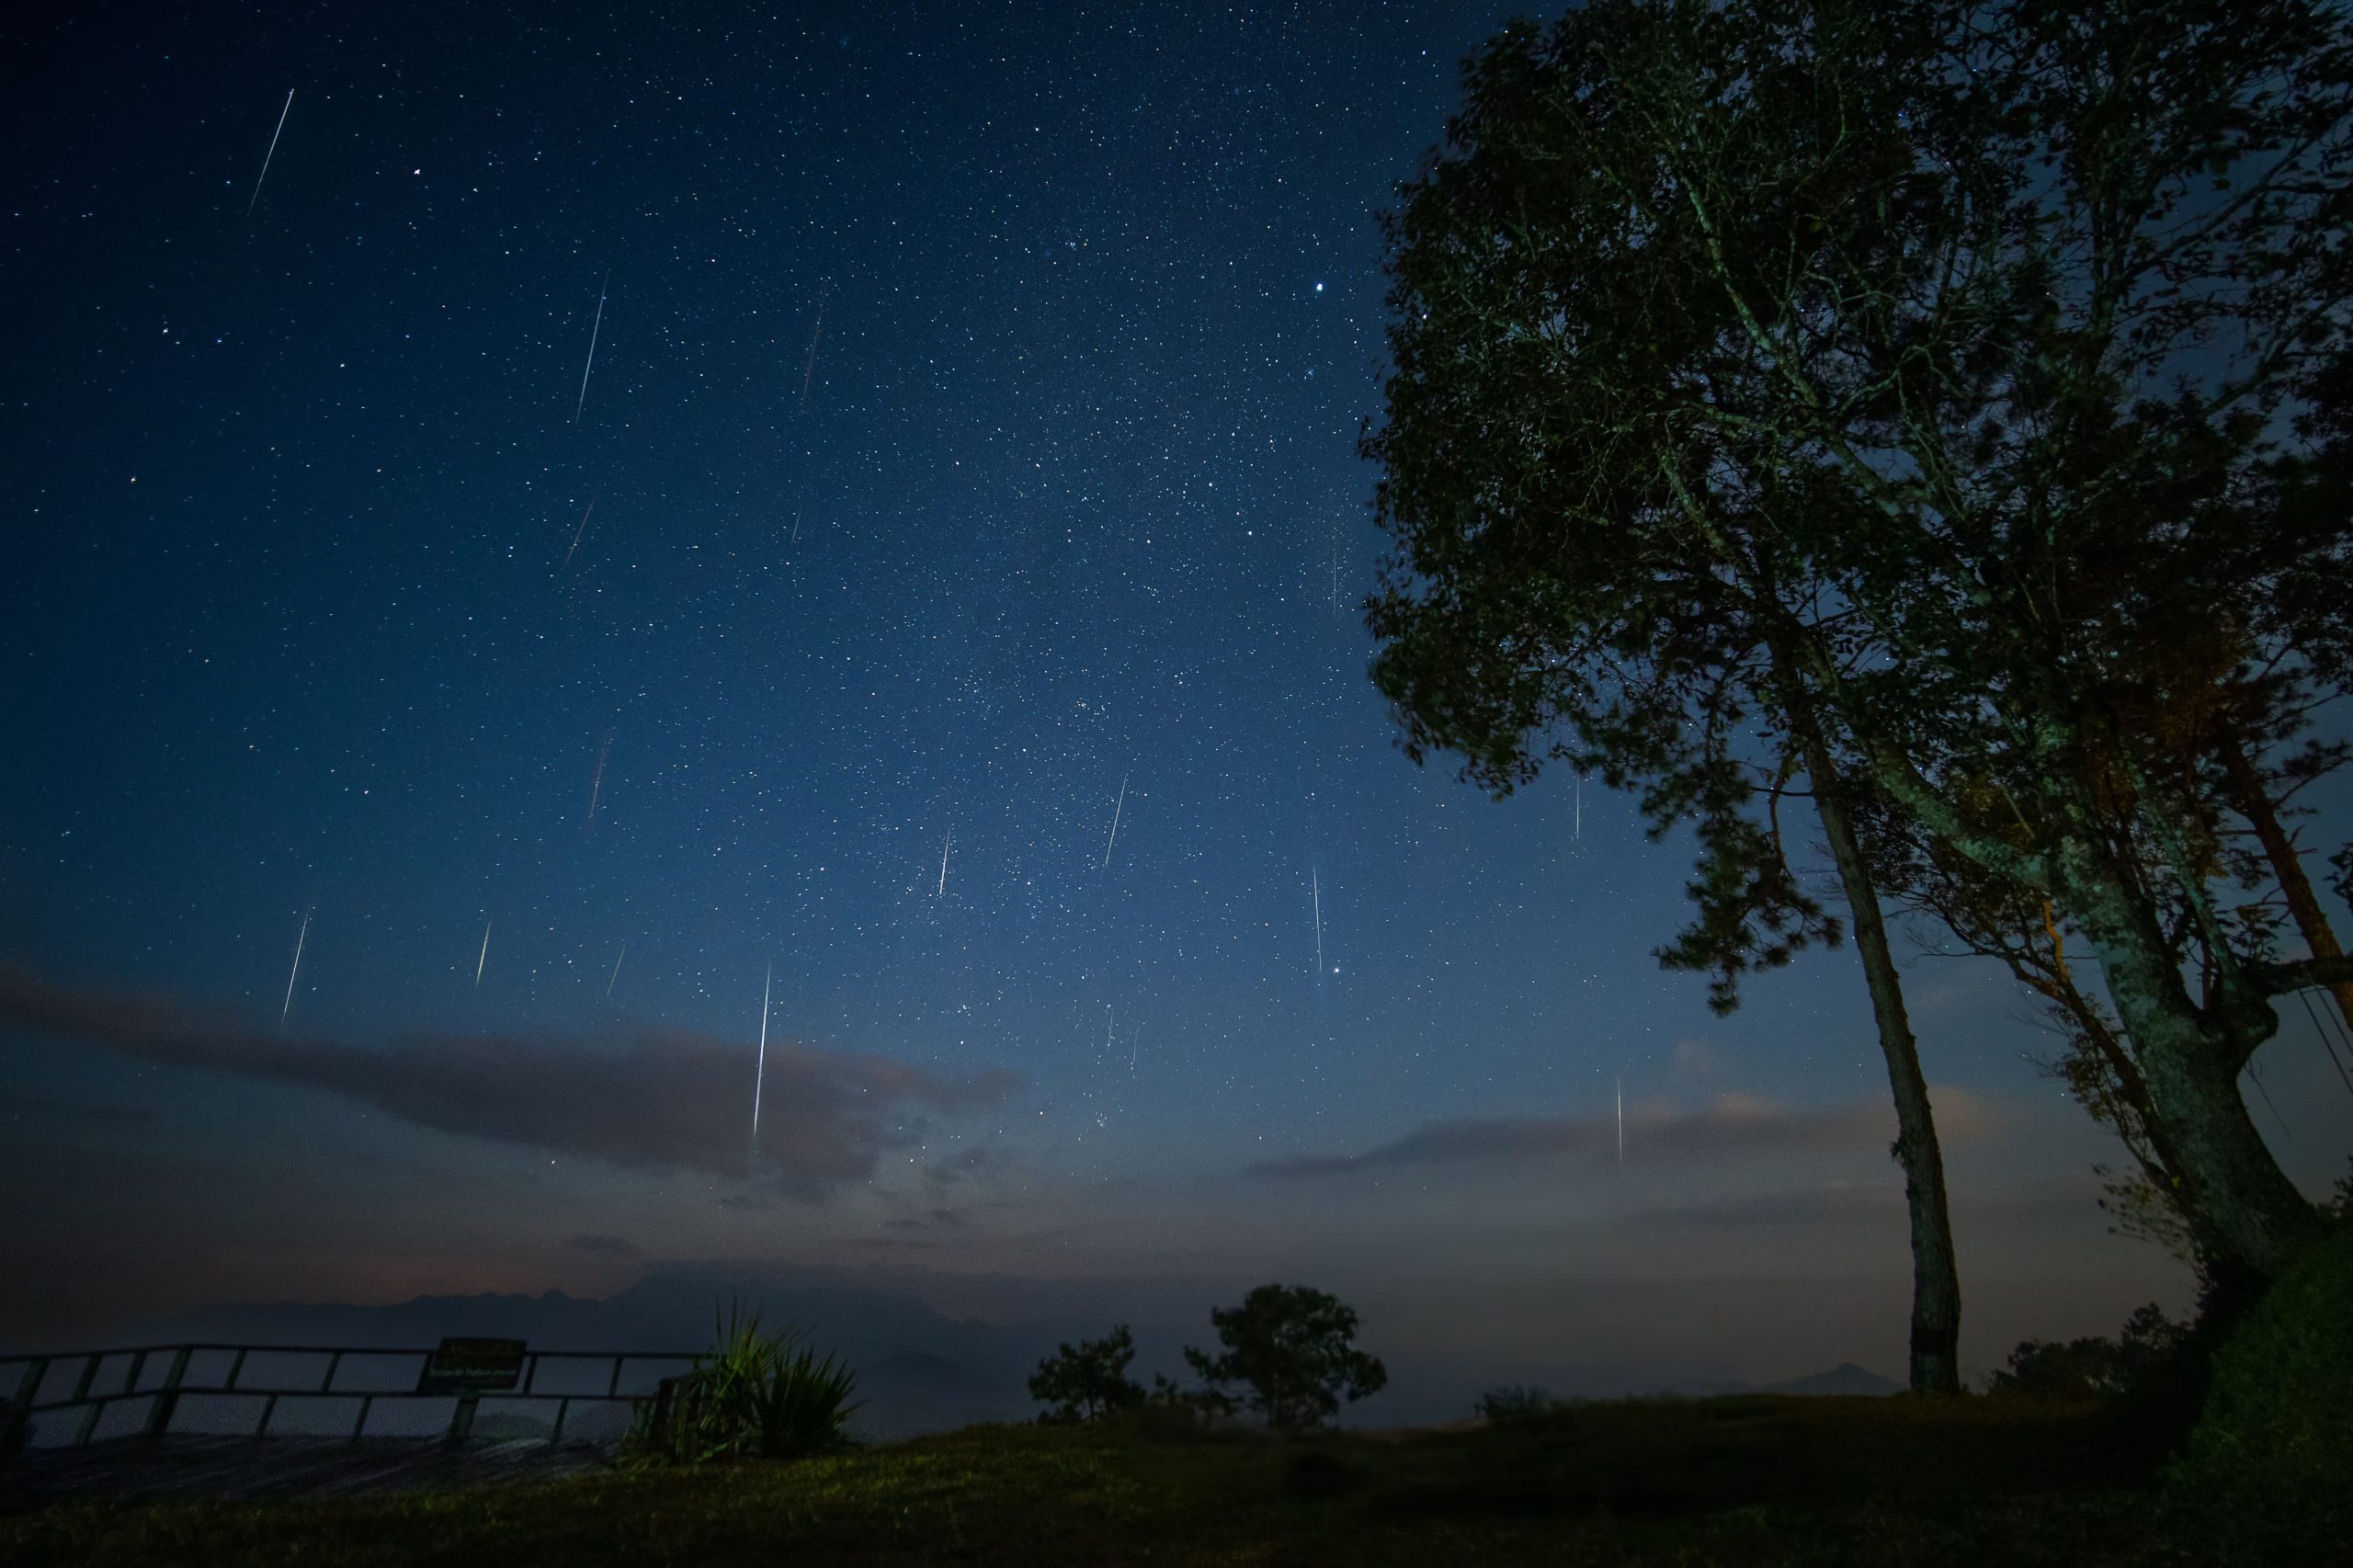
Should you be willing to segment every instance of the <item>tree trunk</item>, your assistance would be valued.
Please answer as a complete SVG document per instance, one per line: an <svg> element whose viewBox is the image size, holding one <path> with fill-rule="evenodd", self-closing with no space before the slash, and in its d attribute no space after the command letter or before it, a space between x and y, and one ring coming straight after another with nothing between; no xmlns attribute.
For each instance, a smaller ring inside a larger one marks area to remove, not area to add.
<svg viewBox="0 0 2353 1568"><path fill-rule="evenodd" d="M2298 853L2279 820L2277 806L2265 792L2258 775L2235 732L2225 730L2217 746L2233 786L2234 802L2256 831L2279 883L2291 915L2313 958L2336 958L2344 953L2304 871ZM2328 987L2346 1023L2353 1027L2353 982L2340 981Z"/></svg>
<svg viewBox="0 0 2353 1568"><path fill-rule="evenodd" d="M2186 992L2179 968L2158 931L2154 912L2130 892L2121 868L2109 867L2100 852L2086 848L2088 834L2063 846L2061 859L2071 907L2099 957L2110 995L2140 1063L2150 1103L2179 1163L2177 1170L2229 1262L2265 1280L2275 1277L2323 1227L2319 1213L2285 1176L2249 1117L2234 1067L2251 1053L2251 1042L2232 1037L2221 1017L2198 1008Z"/></svg>
<svg viewBox="0 0 2353 1568"><path fill-rule="evenodd" d="M1914 1269L1909 1367L1911 1390L1915 1393L1959 1393L1958 1339L1961 1302L1940 1153L1929 1100L1877 894L1842 795L1843 786L1802 689L1791 679L1785 687L1794 731L1803 752L1817 808L1851 912L1857 948L1866 976L1898 1120L1899 1136L1891 1152L1904 1170Z"/></svg>

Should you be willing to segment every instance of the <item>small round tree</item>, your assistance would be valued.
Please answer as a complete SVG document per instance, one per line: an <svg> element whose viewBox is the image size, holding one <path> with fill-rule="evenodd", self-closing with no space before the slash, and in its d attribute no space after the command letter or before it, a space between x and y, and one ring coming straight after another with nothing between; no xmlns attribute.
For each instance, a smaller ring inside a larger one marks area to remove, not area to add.
<svg viewBox="0 0 2353 1568"><path fill-rule="evenodd" d="M1040 1417L1043 1423L1092 1421L1113 1412L1142 1403L1145 1391L1126 1377L1126 1368L1135 1354L1129 1328L1122 1324L1103 1339L1060 1345L1055 1355L1042 1360L1027 1384L1032 1397L1051 1407Z"/></svg>
<svg viewBox="0 0 2353 1568"><path fill-rule="evenodd" d="M1196 1374L1211 1386L1241 1383L1250 1390L1247 1401L1275 1429L1288 1433L1312 1429L1336 1414L1343 1399L1352 1402L1379 1391L1388 1381L1381 1361L1353 1347L1358 1315L1331 1295L1307 1288L1265 1285L1253 1290L1239 1308L1213 1311L1211 1317L1225 1352L1215 1358L1188 1346L1184 1357Z"/></svg>

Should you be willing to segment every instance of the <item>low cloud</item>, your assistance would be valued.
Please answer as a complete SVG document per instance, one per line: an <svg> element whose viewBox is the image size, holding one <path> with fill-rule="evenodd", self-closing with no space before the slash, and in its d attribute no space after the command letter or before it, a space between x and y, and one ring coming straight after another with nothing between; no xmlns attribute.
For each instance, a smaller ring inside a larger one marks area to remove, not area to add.
<svg viewBox="0 0 2353 1568"><path fill-rule="evenodd" d="M637 1244L620 1236L593 1233L578 1233L568 1238L563 1244L567 1248L597 1256L630 1259L642 1257L645 1251Z"/></svg>
<svg viewBox="0 0 2353 1568"><path fill-rule="evenodd" d="M933 1208L925 1215L904 1217L885 1221L883 1228L897 1231L964 1230L971 1224L971 1209Z"/></svg>
<svg viewBox="0 0 2353 1568"><path fill-rule="evenodd" d="M836 1053L772 1039L767 1046L760 1153L751 1153L747 1132L756 1063L742 1044L659 1026L602 1036L413 1035L377 1048L268 1032L165 998L53 987L20 969L0 969L0 1020L63 1040L106 1048L136 1060L321 1089L349 1097L418 1126L634 1166L699 1170L728 1178L761 1177L793 1198L813 1202L842 1183L868 1177L912 1113L955 1113L1001 1103L1016 1080L1000 1069L959 1077L877 1056Z"/></svg>
<svg viewBox="0 0 2353 1568"><path fill-rule="evenodd" d="M1015 1162L1009 1152L997 1145L983 1144L969 1147L938 1160L925 1169L926 1179L936 1186L949 1186L970 1181L982 1181L1001 1174Z"/></svg>
<svg viewBox="0 0 2353 1568"><path fill-rule="evenodd" d="M1627 1112L1624 1126L1625 1147L1646 1156L1703 1157L1888 1148L1896 1132L1893 1109L1880 1102L1819 1108L1790 1108L1745 1096L1726 1094L1697 1111L1646 1108ZM1428 1123L1390 1142L1358 1154L1297 1156L1251 1165L1254 1176L1279 1178L1336 1176L1358 1172L1572 1159L1615 1160L1620 1133L1613 1114L1578 1117L1464 1119ZM1994 1123L1984 1100L1962 1090L1939 1087L1932 1095L1941 1142L1951 1145L1984 1136Z"/></svg>

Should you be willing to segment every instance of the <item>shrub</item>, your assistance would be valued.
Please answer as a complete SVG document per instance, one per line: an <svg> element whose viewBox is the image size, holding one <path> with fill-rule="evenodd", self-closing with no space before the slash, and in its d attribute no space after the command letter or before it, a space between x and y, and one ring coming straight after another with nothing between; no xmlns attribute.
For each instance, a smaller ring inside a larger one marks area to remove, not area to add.
<svg viewBox="0 0 2353 1568"><path fill-rule="evenodd" d="M690 1372L668 1384L664 1402L641 1402L624 1449L628 1457L643 1461L693 1463L744 1457L791 1458L844 1446L844 1425L856 1407L849 1400L856 1375L830 1355L821 1360L792 1328L764 1335L757 1317L731 1305L725 1321L717 1324L716 1341Z"/></svg>
<svg viewBox="0 0 2353 1568"><path fill-rule="evenodd" d="M1387 1372L1380 1360L1353 1348L1358 1314L1330 1295L1306 1288L1267 1285L1253 1290L1239 1308L1212 1311L1211 1321L1226 1351L1215 1358L1189 1346L1184 1358L1215 1395L1220 1384L1240 1383L1251 1390L1248 1402L1277 1430L1288 1433L1313 1428L1337 1412L1342 1397L1353 1402L1385 1387Z"/></svg>
<svg viewBox="0 0 2353 1568"><path fill-rule="evenodd" d="M2010 1354L2006 1369L1993 1372L1987 1381L1987 1393L1999 1395L2126 1397L2144 1391L2183 1355L2190 1335L2188 1325L2172 1321L2153 1302L2135 1311L2116 1338L2091 1336L2066 1342L2023 1340Z"/></svg>
<svg viewBox="0 0 2353 1568"><path fill-rule="evenodd" d="M1044 1423L1089 1421L1142 1403L1146 1392L1126 1376L1126 1369L1135 1354L1130 1329L1122 1324L1104 1339L1060 1345L1055 1355L1041 1360L1027 1385L1032 1397L1051 1407L1039 1417Z"/></svg>
<svg viewBox="0 0 2353 1568"><path fill-rule="evenodd" d="M2211 1388L2185 1454L2167 1472L2176 1499L2217 1510L2236 1536L2262 1532L2311 1546L2337 1540L2353 1526L2353 1227L2340 1226L2275 1282L2241 1321L2214 1357Z"/></svg>
<svg viewBox="0 0 2353 1568"><path fill-rule="evenodd" d="M1542 1415L1557 1407L1557 1402L1540 1385L1509 1385L1491 1388L1480 1395L1474 1405L1474 1414L1490 1421L1500 1421Z"/></svg>

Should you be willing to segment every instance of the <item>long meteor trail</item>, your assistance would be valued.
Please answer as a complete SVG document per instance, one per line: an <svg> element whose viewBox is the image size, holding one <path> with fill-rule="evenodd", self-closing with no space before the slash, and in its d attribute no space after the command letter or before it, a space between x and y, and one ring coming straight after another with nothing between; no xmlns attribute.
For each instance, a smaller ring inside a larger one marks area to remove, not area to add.
<svg viewBox="0 0 2353 1568"><path fill-rule="evenodd" d="M608 983L607 998L610 1000L622 961L626 954L626 942L624 942L617 958Z"/></svg>
<svg viewBox="0 0 2353 1568"><path fill-rule="evenodd" d="M492 921L486 917L485 929L481 949L474 985L478 990L486 961L487 946L490 937L492 926Z"/></svg>
<svg viewBox="0 0 2353 1568"><path fill-rule="evenodd" d="M1619 1168L1622 1171L1624 1150L1624 1136L1622 1094L1622 1075L1617 1079L1616 1104L1617 1137L1617 1153Z"/></svg>
<svg viewBox="0 0 2353 1568"><path fill-rule="evenodd" d="M813 369L824 322L825 299L821 295L809 344L804 369L804 380L797 400L795 417L806 414L813 383Z"/></svg>
<svg viewBox="0 0 2353 1568"><path fill-rule="evenodd" d="M764 984L763 1007L756 1071L755 1098L752 1112L752 1137L756 1149L762 1089L764 1082L765 1043L769 1016L769 1004L772 988L773 965L771 960Z"/></svg>
<svg viewBox="0 0 2353 1568"><path fill-rule="evenodd" d="M593 497L585 507L560 572L566 570L585 534L585 527L597 501ZM584 402L585 379L584 375ZM591 354L593 359L593 343Z"/></svg>
<svg viewBox="0 0 2353 1568"><path fill-rule="evenodd" d="M944 895L945 881L948 869L949 849L952 845L952 827L949 831L943 845L943 854L936 896Z"/></svg>
<svg viewBox="0 0 2353 1568"><path fill-rule="evenodd" d="M1316 971L1320 977L1324 972L1323 936L1320 911L1320 873L1312 869L1312 895L1314 902L1316 952Z"/></svg>
<svg viewBox="0 0 2353 1568"><path fill-rule="evenodd" d="M601 798L601 787L614 734L609 730L600 747L592 780L592 792L584 826L592 827Z"/></svg>
<svg viewBox="0 0 2353 1568"><path fill-rule="evenodd" d="M1115 805L1115 813L1110 828L1105 855L1102 864L1107 869L1116 839L1117 832L1123 806L1125 790L1127 787L1127 778L1124 775Z"/></svg>
<svg viewBox="0 0 2353 1568"><path fill-rule="evenodd" d="M308 926L311 922L312 913L306 910L298 937L298 943L281 1010L280 1028L284 1028L290 1006L291 996L299 971L300 962L306 941Z"/></svg>
<svg viewBox="0 0 2353 1568"><path fill-rule="evenodd" d="M252 217L278 143L294 95L294 88L290 90L269 145L249 204L248 217Z"/></svg>
<svg viewBox="0 0 2353 1568"><path fill-rule="evenodd" d="M592 329L592 337L588 351L575 411L575 425L579 422L585 404L585 391L593 367L594 356L601 325L601 315L605 306L609 278L609 268L603 282L600 286L599 302Z"/></svg>

